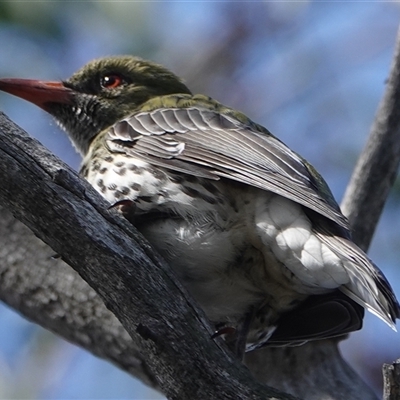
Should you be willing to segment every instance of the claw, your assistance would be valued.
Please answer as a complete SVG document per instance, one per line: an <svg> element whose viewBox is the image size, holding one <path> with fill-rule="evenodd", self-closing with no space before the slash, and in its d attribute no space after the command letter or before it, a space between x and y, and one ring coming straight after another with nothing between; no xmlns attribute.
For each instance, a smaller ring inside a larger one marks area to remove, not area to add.
<svg viewBox="0 0 400 400"><path fill-rule="evenodd" d="M223 328L217 329L211 337L213 339L217 338L218 337L228 335L230 336L235 334L236 332L236 328L229 326L224 326Z"/></svg>
<svg viewBox="0 0 400 400"><path fill-rule="evenodd" d="M118 201L110 206L108 209L110 210L111 209L118 208L126 219L132 223L134 223L135 218L136 204L135 202L129 199L125 199Z"/></svg>
<svg viewBox="0 0 400 400"><path fill-rule="evenodd" d="M224 326L216 330L212 336L212 339L223 335L226 343L230 350L236 355L239 360L242 360L245 352L246 346L247 337L250 329L250 326L253 321L255 314L255 308L251 306L251 309L244 315L242 320L238 324L237 328L230 326Z"/></svg>
<svg viewBox="0 0 400 400"><path fill-rule="evenodd" d="M128 199L125 199L118 201L110 206L111 207L108 207L109 210L114 208L121 207L122 209L126 207L135 207L135 203L132 200Z"/></svg>

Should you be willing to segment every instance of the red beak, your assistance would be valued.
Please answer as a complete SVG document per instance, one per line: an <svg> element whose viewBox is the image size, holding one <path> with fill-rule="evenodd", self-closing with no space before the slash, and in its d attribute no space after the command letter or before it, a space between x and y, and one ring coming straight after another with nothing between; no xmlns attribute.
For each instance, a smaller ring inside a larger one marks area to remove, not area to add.
<svg viewBox="0 0 400 400"><path fill-rule="evenodd" d="M0 90L4 91L29 101L47 111L48 111L47 103L51 103L72 104L74 90L65 87L61 82L45 81L25 79L0 79Z"/></svg>

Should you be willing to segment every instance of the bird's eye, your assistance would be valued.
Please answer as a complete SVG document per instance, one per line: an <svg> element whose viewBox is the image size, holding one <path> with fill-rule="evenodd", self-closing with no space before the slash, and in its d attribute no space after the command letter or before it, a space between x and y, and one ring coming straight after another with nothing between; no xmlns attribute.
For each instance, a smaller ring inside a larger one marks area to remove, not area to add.
<svg viewBox="0 0 400 400"><path fill-rule="evenodd" d="M107 89L111 89L116 88L120 86L125 83L124 79L120 75L116 74L107 74L109 75L104 75L101 79L101 86Z"/></svg>

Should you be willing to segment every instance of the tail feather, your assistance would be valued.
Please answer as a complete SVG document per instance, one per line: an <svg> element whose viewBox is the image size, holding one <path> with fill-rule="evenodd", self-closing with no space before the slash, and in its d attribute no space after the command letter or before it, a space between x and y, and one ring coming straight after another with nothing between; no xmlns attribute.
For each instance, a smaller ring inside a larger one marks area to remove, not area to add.
<svg viewBox="0 0 400 400"><path fill-rule="evenodd" d="M400 318L400 306L389 283L380 270L359 247L349 240L341 237L317 233L320 239L336 254L342 259L350 279L349 283L344 285L339 288L342 292L361 305L388 324L392 329L396 330L395 325L396 318Z"/></svg>
<svg viewBox="0 0 400 400"><path fill-rule="evenodd" d="M318 340L345 335L346 334L361 329L364 313L364 308L340 291L336 291L323 295L312 295L297 308L283 315L278 321L276 329L266 343L261 345L274 346L292 346L299 345L311 340Z"/></svg>

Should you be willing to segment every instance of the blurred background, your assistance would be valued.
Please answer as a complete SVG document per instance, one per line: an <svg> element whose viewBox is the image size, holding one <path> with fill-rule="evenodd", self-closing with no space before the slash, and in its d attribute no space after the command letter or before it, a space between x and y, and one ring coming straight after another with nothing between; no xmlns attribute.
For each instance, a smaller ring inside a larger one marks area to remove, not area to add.
<svg viewBox="0 0 400 400"><path fill-rule="evenodd" d="M18 2L0 2L0 76L57 80L66 78L88 61L97 57L119 54L133 54L162 63L182 77L193 91L207 94L234 108L239 109L266 127L293 149L304 156L323 174L339 203L342 197L353 167L366 139L387 78L400 18L400 4L396 2L253 2L178 2L62 1ZM27 321L0 303L0 399L158 399L162 397L115 367L60 339ZM381 365L400 357L400 336L375 317L367 314L363 331L354 334L340 346L345 358L380 395L382 390ZM37 107L0 92L0 108L16 122L77 170L81 161L67 139L48 116ZM370 249L370 255L385 273L400 297L400 183L398 179L387 204Z"/></svg>

